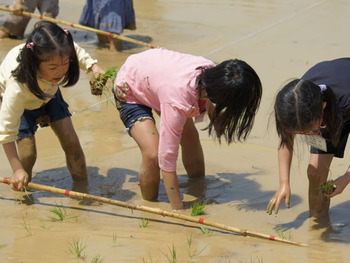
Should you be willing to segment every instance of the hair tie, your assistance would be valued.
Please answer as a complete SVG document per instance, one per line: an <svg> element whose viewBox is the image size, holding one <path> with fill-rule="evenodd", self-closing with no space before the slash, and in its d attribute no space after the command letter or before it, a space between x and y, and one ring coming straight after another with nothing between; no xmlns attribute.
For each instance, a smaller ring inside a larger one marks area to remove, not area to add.
<svg viewBox="0 0 350 263"><path fill-rule="evenodd" d="M64 31L67 36L69 32L68 31L66 28L63 28L63 32Z"/></svg>
<svg viewBox="0 0 350 263"><path fill-rule="evenodd" d="M322 92L324 92L327 88L328 87L324 84L320 84L319 86Z"/></svg>
<svg viewBox="0 0 350 263"><path fill-rule="evenodd" d="M30 43L27 43L26 47L28 48L32 48L34 45L34 43L32 42L28 42Z"/></svg>

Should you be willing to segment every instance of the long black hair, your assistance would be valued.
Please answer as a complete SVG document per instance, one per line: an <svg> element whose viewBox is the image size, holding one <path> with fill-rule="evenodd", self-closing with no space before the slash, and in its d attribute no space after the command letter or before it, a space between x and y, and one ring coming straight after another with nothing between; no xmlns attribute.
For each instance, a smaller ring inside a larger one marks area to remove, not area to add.
<svg viewBox="0 0 350 263"><path fill-rule="evenodd" d="M282 88L277 94L274 107L277 133L281 140L280 143L280 147L285 145L290 151L293 147L293 131L303 131L310 130L316 122L323 118L323 129L328 132L333 145L337 145L342 128L342 112L339 107L338 101L330 86L322 91L320 87L311 81L302 79L294 79ZM326 102L326 106L323 110L323 102Z"/></svg>
<svg viewBox="0 0 350 263"><path fill-rule="evenodd" d="M26 83L30 91L38 98L43 100L49 96L42 91L39 86L37 80L37 71L40 64L44 61L49 61L53 56L60 55L58 56L67 55L69 58L69 69L63 80L64 87L72 86L77 83L79 76L79 62L75 50L72 36L68 31L63 29L54 23L47 21L39 21L34 25L34 29L28 37L24 47L17 58L19 65L11 72L16 80L22 83Z"/></svg>
<svg viewBox="0 0 350 263"><path fill-rule="evenodd" d="M202 89L205 89L208 97L215 105L213 115L207 128L210 136L214 130L217 137L220 143L222 135L229 144L236 140L241 141L246 139L252 128L255 116L261 100L262 92L262 87L260 79L254 69L245 62L237 59L225 61L214 67L210 68L204 70L200 77Z"/></svg>

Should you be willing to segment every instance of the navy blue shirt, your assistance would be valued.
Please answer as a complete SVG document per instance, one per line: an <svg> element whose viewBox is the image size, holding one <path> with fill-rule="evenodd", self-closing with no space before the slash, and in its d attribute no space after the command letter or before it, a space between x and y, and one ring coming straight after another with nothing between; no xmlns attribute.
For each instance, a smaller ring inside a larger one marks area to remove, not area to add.
<svg viewBox="0 0 350 263"><path fill-rule="evenodd" d="M309 80L318 85L323 84L332 89L337 97L339 102L339 106L343 111L344 122L345 121L350 119L350 58L340 58L334 60L328 61L324 61L317 64L308 70L302 77L302 79Z"/></svg>

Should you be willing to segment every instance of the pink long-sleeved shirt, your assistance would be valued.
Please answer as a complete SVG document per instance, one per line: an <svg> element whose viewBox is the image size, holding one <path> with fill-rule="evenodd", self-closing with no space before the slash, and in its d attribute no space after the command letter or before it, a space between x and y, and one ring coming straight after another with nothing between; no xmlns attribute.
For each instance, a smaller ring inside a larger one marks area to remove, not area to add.
<svg viewBox="0 0 350 263"><path fill-rule="evenodd" d="M161 112L160 120L159 159L159 165L162 170L169 172L175 171L182 131L187 118L199 116L200 112L198 103L199 97L199 92L196 85L196 78L201 72L201 67L208 68L216 66L213 62L202 57L180 53L164 49L153 49L129 56L125 63L119 71L115 81L115 90L122 92L121 87L124 82L129 88L125 93L125 102L145 105Z"/></svg>

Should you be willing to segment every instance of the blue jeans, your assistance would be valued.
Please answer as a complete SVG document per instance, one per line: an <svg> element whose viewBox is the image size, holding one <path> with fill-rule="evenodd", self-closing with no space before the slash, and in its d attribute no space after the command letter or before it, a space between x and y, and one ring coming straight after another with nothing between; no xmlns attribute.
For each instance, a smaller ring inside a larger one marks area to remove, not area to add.
<svg viewBox="0 0 350 263"><path fill-rule="evenodd" d="M141 104L134 104L126 103L119 101L115 95L114 90L115 89L112 89L114 96L114 97L118 111L119 111L120 117L129 135L130 135L130 130L134 123L142 119L152 119L155 123L155 120L152 113L152 108L149 107Z"/></svg>
<svg viewBox="0 0 350 263"><path fill-rule="evenodd" d="M20 125L19 129L18 138L19 139L30 137L34 135L37 128L38 122L37 124L38 118L42 117L46 115L49 117L49 121L52 122L60 120L72 116L68 109L69 105L65 102L59 89L58 89L56 93L52 99L49 102L43 106L37 109L31 110L25 110L21 117Z"/></svg>

